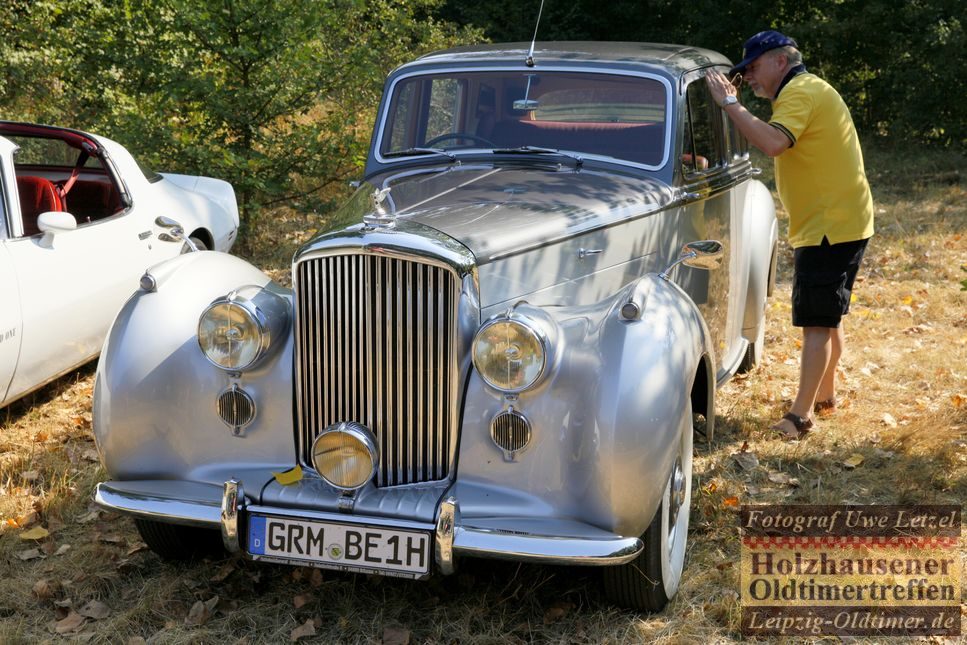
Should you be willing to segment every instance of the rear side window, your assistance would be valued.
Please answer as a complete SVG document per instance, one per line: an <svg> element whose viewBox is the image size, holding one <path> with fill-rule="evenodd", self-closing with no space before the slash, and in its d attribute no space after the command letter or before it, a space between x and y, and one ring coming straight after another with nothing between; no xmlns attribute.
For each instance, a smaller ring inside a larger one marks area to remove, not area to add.
<svg viewBox="0 0 967 645"><path fill-rule="evenodd" d="M15 156L17 165L61 167L74 167L80 158L82 151L69 145L65 141L58 139L25 136L7 135L6 137L20 147ZM96 169L104 168L97 157L89 156L82 167Z"/></svg>
<svg viewBox="0 0 967 645"><path fill-rule="evenodd" d="M688 86L686 94L685 127L682 163L686 173L699 173L724 166L726 158L726 147L723 128L723 115L720 108L714 102L703 78L698 78Z"/></svg>

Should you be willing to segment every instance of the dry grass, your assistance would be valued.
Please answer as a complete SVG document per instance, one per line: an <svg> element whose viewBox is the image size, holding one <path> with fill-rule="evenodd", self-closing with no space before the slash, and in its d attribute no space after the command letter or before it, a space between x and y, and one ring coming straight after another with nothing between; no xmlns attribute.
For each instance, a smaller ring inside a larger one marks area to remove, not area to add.
<svg viewBox="0 0 967 645"><path fill-rule="evenodd" d="M294 628L310 623L317 642L426 642L431 643L580 642L718 642L739 639L736 503L964 503L967 488L967 294L959 289L967 261L967 212L960 172L963 156L937 155L914 160L891 150L870 150L868 163L878 206L878 234L869 248L848 327L849 350L841 365L841 411L821 423L821 430L801 444L783 444L765 430L784 410L796 384L798 341L789 323L789 254L784 249L777 291L770 305L766 363L749 376L732 380L720 393L715 444L698 447L688 562L680 595L664 613L649 617L618 611L602 603L594 572L468 560L456 575L421 583L266 565L235 559L180 565L165 564L142 546L130 520L92 511L88 495L103 473L96 460L89 424L93 367L87 367L0 411L0 517L6 530L0 537L0 643L58 641L55 624L75 613L90 615L65 638L95 642L286 642ZM315 226L312 222L281 211L275 222L280 234L254 243L258 263L285 281L292 248ZM759 466L746 473L730 457L744 446L758 456ZM26 529L44 526L51 536L36 541L20 539ZM864 457L863 465L849 471L841 463L854 452ZM798 480L799 486L777 483L782 472ZM41 557L20 559L33 548Z"/></svg>

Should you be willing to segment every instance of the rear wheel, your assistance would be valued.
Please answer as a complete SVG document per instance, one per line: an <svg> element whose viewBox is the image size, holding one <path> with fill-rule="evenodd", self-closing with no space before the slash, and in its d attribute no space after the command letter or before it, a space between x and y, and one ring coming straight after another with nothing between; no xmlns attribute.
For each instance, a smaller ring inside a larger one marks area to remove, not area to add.
<svg viewBox="0 0 967 645"><path fill-rule="evenodd" d="M616 605L635 610L651 612L661 611L678 590L684 564L690 510L693 431L691 424L692 415L689 408L686 418L689 422L682 428L677 457L666 485L661 503L650 525L642 537L644 549L635 560L627 564L603 569L605 594Z"/></svg>
<svg viewBox="0 0 967 645"><path fill-rule="evenodd" d="M199 527L171 524L142 519L135 519L135 524L142 538L149 548L163 559L170 560L189 560L207 556L219 556L223 554L224 549L219 531Z"/></svg>

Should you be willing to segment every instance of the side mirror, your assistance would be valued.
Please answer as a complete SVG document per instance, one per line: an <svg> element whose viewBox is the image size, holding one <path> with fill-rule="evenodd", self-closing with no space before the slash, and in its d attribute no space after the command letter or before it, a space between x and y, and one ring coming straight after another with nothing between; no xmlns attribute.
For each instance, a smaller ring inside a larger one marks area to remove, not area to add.
<svg viewBox="0 0 967 645"><path fill-rule="evenodd" d="M724 252L723 246L721 242L714 240L706 240L700 241L690 242L683 247L681 257L683 262L690 267L711 270L719 268Z"/></svg>
<svg viewBox="0 0 967 645"><path fill-rule="evenodd" d="M77 227L77 222L73 215L67 212L61 211L49 211L40 214L37 221L38 228L44 234L39 243L41 247L48 248L53 248L54 239L55 235L66 232L75 230Z"/></svg>
<svg viewBox="0 0 967 645"><path fill-rule="evenodd" d="M39 230L48 234L53 234L77 229L77 221L72 214L62 211L50 211L40 214L37 222Z"/></svg>
<svg viewBox="0 0 967 645"><path fill-rule="evenodd" d="M684 245L678 258L663 271L658 276L665 280L669 280L669 272L677 265L683 263L687 266L700 269L711 270L718 268L724 255L724 249L721 242L714 240L703 240L690 242Z"/></svg>

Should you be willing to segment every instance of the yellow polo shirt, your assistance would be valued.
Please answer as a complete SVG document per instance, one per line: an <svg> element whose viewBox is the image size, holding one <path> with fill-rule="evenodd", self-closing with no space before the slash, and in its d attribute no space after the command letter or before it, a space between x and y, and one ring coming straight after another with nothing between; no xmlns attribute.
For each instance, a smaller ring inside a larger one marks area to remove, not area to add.
<svg viewBox="0 0 967 645"><path fill-rule="evenodd" d="M770 123L791 138L792 146L775 158L775 177L780 198L789 214L789 242L793 248L820 245L824 236L833 244L869 238L874 234L872 197L866 175L859 140L847 106L833 87L813 74L801 73L794 77L782 88L773 104L773 112Z"/></svg>

